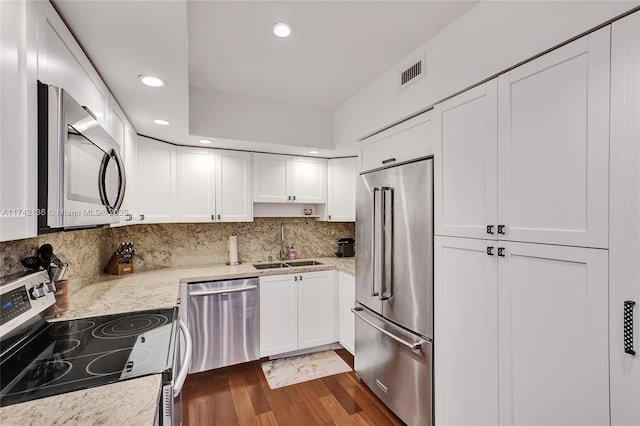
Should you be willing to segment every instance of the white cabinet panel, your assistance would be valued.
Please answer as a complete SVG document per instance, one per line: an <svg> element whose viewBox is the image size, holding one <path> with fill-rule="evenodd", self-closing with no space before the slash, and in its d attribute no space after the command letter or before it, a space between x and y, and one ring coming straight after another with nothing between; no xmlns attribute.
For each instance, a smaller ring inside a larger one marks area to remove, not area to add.
<svg viewBox="0 0 640 426"><path fill-rule="evenodd" d="M141 136L138 140L138 200L139 218L142 223L150 223L171 222L175 220L176 191L176 148L172 145L152 140Z"/></svg>
<svg viewBox="0 0 640 426"><path fill-rule="evenodd" d="M349 158L337 158L328 160L327 220L333 222L355 222L355 192L357 173L357 157L351 157Z"/></svg>
<svg viewBox="0 0 640 426"><path fill-rule="evenodd" d="M498 288L500 425L603 425L609 423L608 341L608 303L607 250L506 242L500 244L504 249L504 257L499 260Z"/></svg>
<svg viewBox="0 0 640 426"><path fill-rule="evenodd" d="M290 191L294 202L303 203L313 203L317 204L326 202L327 182L327 159L303 157L293 157L290 161L291 176L290 177Z"/></svg>
<svg viewBox="0 0 640 426"><path fill-rule="evenodd" d="M427 156L436 154L439 149L439 143L434 133L432 118L432 111L427 111L419 115L378 134L364 140L361 146L359 158L359 170L363 172Z"/></svg>
<svg viewBox="0 0 640 426"><path fill-rule="evenodd" d="M278 155L254 153L254 184L253 191L254 193L253 202L287 202L288 191L287 182L288 169L287 165L288 161L288 157Z"/></svg>
<svg viewBox="0 0 640 426"><path fill-rule="evenodd" d="M640 235L640 11L612 24L611 133L610 198L609 315L611 410L611 424L615 426L640 425ZM624 301L634 301L633 314L633 331L635 355L625 352L623 311Z"/></svg>
<svg viewBox="0 0 640 426"><path fill-rule="evenodd" d="M44 1L37 3L39 8L38 29L38 79L44 83L64 88L79 104L88 107L95 116L102 127L108 130L107 114L109 106L109 92L85 54L51 4Z"/></svg>
<svg viewBox="0 0 640 426"><path fill-rule="evenodd" d="M315 204L326 202L327 174L327 160L307 157L293 157L274 154L262 154L256 153L253 158L254 164L254 176L253 201L264 203L286 203L284 202Z"/></svg>
<svg viewBox="0 0 640 426"><path fill-rule="evenodd" d="M139 221L138 210L138 188L137 157L138 159L137 135L134 129L127 124L124 131L124 158L126 177L126 185L124 202L121 208L120 221L120 225L128 225L137 223Z"/></svg>
<svg viewBox="0 0 640 426"><path fill-rule="evenodd" d="M35 24L36 4L32 2L0 2L0 92L0 241L28 238L37 235L37 132L36 31Z"/></svg>
<svg viewBox="0 0 640 426"><path fill-rule="evenodd" d="M492 80L440 104L434 110L435 127L442 144L441 151L442 166L440 184L435 187L435 231L437 235L459 236L475 238L496 238L497 204L497 80Z"/></svg>
<svg viewBox="0 0 640 426"><path fill-rule="evenodd" d="M252 185L251 174L251 154L248 152L217 150L216 153L216 220L228 222L248 222L253 221L253 207L251 185Z"/></svg>
<svg viewBox="0 0 640 426"><path fill-rule="evenodd" d="M338 298L336 290L336 282L334 278L334 271L321 271L298 274L298 345L300 349L328 344L337 341Z"/></svg>
<svg viewBox="0 0 640 426"><path fill-rule="evenodd" d="M606 27L542 56L503 75L498 78L499 107L498 160L498 223L506 226L505 240L607 248L608 214L608 180L609 118L609 52L610 28Z"/></svg>
<svg viewBox="0 0 640 426"><path fill-rule="evenodd" d="M293 275L260 276L260 356L262 357L294 351L298 348L298 304L297 281L293 281Z"/></svg>
<svg viewBox="0 0 640 426"><path fill-rule="evenodd" d="M344 273L339 271L339 282L338 286L339 298L339 343L353 355L355 355L355 317L351 310L355 305L355 276Z"/></svg>
<svg viewBox="0 0 640 426"><path fill-rule="evenodd" d="M195 222L199 221L210 222L214 220L215 208L215 155L214 150L183 147L177 147L177 194L176 219L188 222Z"/></svg>
<svg viewBox="0 0 640 426"><path fill-rule="evenodd" d="M338 340L337 333L338 301L334 271L320 271L304 273L268 276L260 277L260 356L267 356L279 354L335 342Z"/></svg>
<svg viewBox="0 0 640 426"><path fill-rule="evenodd" d="M434 290L435 310L435 377L434 384L435 406L435 423L439 425L480 425L493 426L498 424L498 323L497 264L495 242L463 238L450 238L437 236L434 242L435 286ZM487 247L493 247L494 256L487 255Z"/></svg>

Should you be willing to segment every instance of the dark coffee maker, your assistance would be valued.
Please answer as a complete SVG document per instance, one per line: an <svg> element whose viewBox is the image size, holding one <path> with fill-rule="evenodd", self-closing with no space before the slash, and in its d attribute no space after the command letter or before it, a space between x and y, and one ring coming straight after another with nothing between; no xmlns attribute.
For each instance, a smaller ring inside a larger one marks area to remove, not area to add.
<svg viewBox="0 0 640 426"><path fill-rule="evenodd" d="M337 240L338 244L338 250L335 254L339 257L353 257L355 253L354 246L355 240L352 238L341 238Z"/></svg>

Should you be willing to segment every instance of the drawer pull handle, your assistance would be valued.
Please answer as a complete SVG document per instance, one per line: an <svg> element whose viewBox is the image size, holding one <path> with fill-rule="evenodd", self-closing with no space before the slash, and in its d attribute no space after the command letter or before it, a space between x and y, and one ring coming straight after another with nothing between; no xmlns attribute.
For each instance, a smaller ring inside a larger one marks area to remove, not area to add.
<svg viewBox="0 0 640 426"><path fill-rule="evenodd" d="M385 160L384 161L383 159L382 164L386 164L391 163L396 161L396 158L390 158Z"/></svg>
<svg viewBox="0 0 640 426"><path fill-rule="evenodd" d="M624 301L624 306L623 321L624 325L623 328L624 352L631 355L637 355L634 349L633 336L633 313L636 302L627 300L628 301Z"/></svg>

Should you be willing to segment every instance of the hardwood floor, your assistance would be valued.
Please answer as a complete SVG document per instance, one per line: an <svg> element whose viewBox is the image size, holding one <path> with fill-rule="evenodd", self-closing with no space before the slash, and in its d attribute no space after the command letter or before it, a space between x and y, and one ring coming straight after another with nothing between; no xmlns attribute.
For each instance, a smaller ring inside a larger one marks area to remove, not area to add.
<svg viewBox="0 0 640 426"><path fill-rule="evenodd" d="M404 425L401 421L383 405L365 385L358 382L353 372L344 373L272 390L270 389L262 371L260 361L248 363L191 375L187 379L183 389L183 424L187 426L232 425ZM353 368L353 357L345 349L335 351Z"/></svg>

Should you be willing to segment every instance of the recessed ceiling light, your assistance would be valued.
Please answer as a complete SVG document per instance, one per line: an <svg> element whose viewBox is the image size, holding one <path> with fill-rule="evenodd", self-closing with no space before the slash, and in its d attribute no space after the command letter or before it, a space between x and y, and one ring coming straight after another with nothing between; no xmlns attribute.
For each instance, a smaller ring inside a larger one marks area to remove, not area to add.
<svg viewBox="0 0 640 426"><path fill-rule="evenodd" d="M311 154L317 154L320 152L316 150L312 150L308 152Z"/></svg>
<svg viewBox="0 0 640 426"><path fill-rule="evenodd" d="M287 37L291 34L291 30L290 26L284 23L275 23L273 27L273 33L277 36L282 38Z"/></svg>
<svg viewBox="0 0 640 426"><path fill-rule="evenodd" d="M161 119L157 119L153 121L155 122L154 123L158 125L166 126L170 124L170 122L166 120Z"/></svg>
<svg viewBox="0 0 640 426"><path fill-rule="evenodd" d="M147 86L154 87L161 87L165 85L166 83L165 81L158 77L153 76L149 75L140 75L138 77L141 82L142 83Z"/></svg>
<svg viewBox="0 0 640 426"><path fill-rule="evenodd" d="M213 143L210 140L202 139L198 141L203 144L208 144Z"/></svg>

